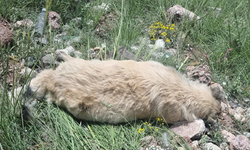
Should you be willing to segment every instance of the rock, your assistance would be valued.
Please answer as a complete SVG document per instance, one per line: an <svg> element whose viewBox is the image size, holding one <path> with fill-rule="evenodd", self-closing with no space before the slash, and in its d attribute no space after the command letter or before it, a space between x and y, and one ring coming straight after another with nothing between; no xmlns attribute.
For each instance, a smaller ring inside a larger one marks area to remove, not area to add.
<svg viewBox="0 0 250 150"><path fill-rule="evenodd" d="M233 116L234 116L234 118L238 121L244 122L246 119L243 115L244 109L240 108L242 107L237 107L235 110L230 108L229 109L229 114Z"/></svg>
<svg viewBox="0 0 250 150"><path fill-rule="evenodd" d="M223 102L221 102L221 111L223 112L227 112L229 109L230 107L231 106Z"/></svg>
<svg viewBox="0 0 250 150"><path fill-rule="evenodd" d="M80 28L82 25L82 18L80 17L78 17L73 19L69 22L73 25L75 26L73 27L77 27ZM88 23L87 22L87 24L88 24Z"/></svg>
<svg viewBox="0 0 250 150"><path fill-rule="evenodd" d="M7 46L11 41L12 43L13 38L12 40L13 37L11 32L10 29L1 24L0 25L0 44L3 46L1 47Z"/></svg>
<svg viewBox="0 0 250 150"><path fill-rule="evenodd" d="M81 58L83 54L81 52L77 51L76 52L75 50L74 55L76 58Z"/></svg>
<svg viewBox="0 0 250 150"><path fill-rule="evenodd" d="M141 139L140 140L140 145L143 147L148 147L157 145L157 142L153 136L147 136Z"/></svg>
<svg viewBox="0 0 250 150"><path fill-rule="evenodd" d="M66 53L66 54L70 56L74 56L74 52L75 52L74 48L71 46L69 46L64 49L59 49L55 51L57 52L58 51L62 51Z"/></svg>
<svg viewBox="0 0 250 150"><path fill-rule="evenodd" d="M220 124L227 128L233 128L234 126L234 121L228 113L224 112L222 112L220 116L220 121L219 119Z"/></svg>
<svg viewBox="0 0 250 150"><path fill-rule="evenodd" d="M245 113L245 117L248 119L250 119L250 108L247 108Z"/></svg>
<svg viewBox="0 0 250 150"><path fill-rule="evenodd" d="M196 120L192 122L185 121L176 123L172 126L169 128L177 134L182 137L189 137L191 139L199 139L205 130L205 125L203 120L199 119L197 120Z"/></svg>
<svg viewBox="0 0 250 150"><path fill-rule="evenodd" d="M163 39L157 39L155 42L155 46L153 46L157 49L160 49L163 48L161 49L165 48L165 43Z"/></svg>
<svg viewBox="0 0 250 150"><path fill-rule="evenodd" d="M225 138L226 139L228 143L230 143L235 140L236 137L231 133L225 130L222 130L221 133L224 139Z"/></svg>
<svg viewBox="0 0 250 150"><path fill-rule="evenodd" d="M17 27L24 26L30 28L33 26L33 21L32 21L29 19L26 19L18 21L13 25Z"/></svg>
<svg viewBox="0 0 250 150"><path fill-rule="evenodd" d="M250 99L248 98L243 98L243 101L247 103L250 102Z"/></svg>
<svg viewBox="0 0 250 150"><path fill-rule="evenodd" d="M68 45L72 45L70 44L77 42L75 43L79 43L81 39L81 37L80 36L76 37L71 36L73 37L65 44Z"/></svg>
<svg viewBox="0 0 250 150"><path fill-rule="evenodd" d="M221 150L221 148L212 143L206 143L202 146L202 150Z"/></svg>
<svg viewBox="0 0 250 150"><path fill-rule="evenodd" d="M202 83L210 84L211 82L211 74L210 67L207 65L201 64L203 65L196 66L198 67L190 66L189 66L186 68L187 74L188 77L193 79L195 80L197 79Z"/></svg>
<svg viewBox="0 0 250 150"><path fill-rule="evenodd" d="M92 7L97 10L103 10L107 11L109 8L108 4L103 3L100 5Z"/></svg>
<svg viewBox="0 0 250 150"><path fill-rule="evenodd" d="M223 150L229 150L229 147L227 143L225 142L224 142L220 144L220 148Z"/></svg>
<svg viewBox="0 0 250 150"><path fill-rule="evenodd" d="M44 68L46 69L51 68L53 66L57 67L60 63L61 62L56 61L54 56L52 55L54 54L48 54L43 57L42 58L42 66L46 67Z"/></svg>
<svg viewBox="0 0 250 150"><path fill-rule="evenodd" d="M250 138L250 132L243 132L243 135L247 137L248 138Z"/></svg>
<svg viewBox="0 0 250 150"><path fill-rule="evenodd" d="M169 138L167 133L165 131L162 135L162 147L166 149L171 149L168 139Z"/></svg>
<svg viewBox="0 0 250 150"><path fill-rule="evenodd" d="M173 16L173 21L177 20L178 21L179 21L184 18L184 16L190 17L189 18L190 20L194 20L192 19L199 20L200 18L200 17L195 15L194 13L186 9L179 5L174 5L174 6L168 9L167 11L167 15Z"/></svg>
<svg viewBox="0 0 250 150"><path fill-rule="evenodd" d="M59 29L60 27L60 19L61 19L59 14L53 11L50 11L48 15L48 25L52 24L51 25L52 29Z"/></svg>
<svg viewBox="0 0 250 150"><path fill-rule="evenodd" d="M120 60L134 60L135 58L135 54L129 51L129 50L122 46L120 46L119 49Z"/></svg>
<svg viewBox="0 0 250 150"><path fill-rule="evenodd" d="M250 150L250 142L248 138L243 135L237 135L235 139L231 142L230 143L230 147L233 147L234 150Z"/></svg>
<svg viewBox="0 0 250 150"><path fill-rule="evenodd" d="M194 140L193 142L192 140L191 146L193 149L197 149L197 148L199 145L199 141L198 140Z"/></svg>
<svg viewBox="0 0 250 150"><path fill-rule="evenodd" d="M21 69L20 74L25 77L26 77L30 75L31 79L32 78L36 77L37 73L36 71L31 69L27 67Z"/></svg>
<svg viewBox="0 0 250 150"><path fill-rule="evenodd" d="M34 57L28 57L26 63L25 61L26 66L30 67L31 68L32 68L36 61Z"/></svg>

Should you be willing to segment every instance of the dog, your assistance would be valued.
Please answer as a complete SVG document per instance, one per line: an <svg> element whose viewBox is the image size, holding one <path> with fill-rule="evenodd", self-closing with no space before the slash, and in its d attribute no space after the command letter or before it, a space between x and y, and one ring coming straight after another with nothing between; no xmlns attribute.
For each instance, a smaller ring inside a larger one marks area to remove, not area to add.
<svg viewBox="0 0 250 150"><path fill-rule="evenodd" d="M56 53L57 59L64 60L55 70L51 69L44 70L31 80L27 90L30 94L29 99L37 100L41 100L45 99L48 103L52 103L60 107L65 109L75 117L81 120L89 121L110 123L113 124L131 121L138 119L163 118L166 123L172 124L181 121L192 121L199 118L213 121L220 112L221 108L220 102L223 98L220 88L215 86L210 87L202 83L191 81L184 76L177 72L175 68L153 61L139 62L131 60L121 60L123 61L111 60L102 61L94 60L89 61L83 59L70 57L65 53L60 51Z"/></svg>

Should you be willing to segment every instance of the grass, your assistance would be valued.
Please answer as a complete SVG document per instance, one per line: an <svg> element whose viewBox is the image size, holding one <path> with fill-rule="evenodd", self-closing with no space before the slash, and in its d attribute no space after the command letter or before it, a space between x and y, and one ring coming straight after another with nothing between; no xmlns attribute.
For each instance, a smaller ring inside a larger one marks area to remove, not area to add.
<svg viewBox="0 0 250 150"><path fill-rule="evenodd" d="M175 24L176 28L175 32L177 36L171 44L165 46L178 48L177 56L163 57L156 59L166 65L170 65L179 68L181 72L192 60L183 58L183 53L188 44L202 52L203 56L198 56L204 58L207 53L207 59L199 60L195 60L201 63L207 63L211 68L213 81L220 83L227 83L224 87L229 99L237 99L241 104L242 98L250 97L249 87L250 83L250 45L248 41L250 34L249 23L250 5L250 1L230 0L224 0L220 1L210 0L199 1L195 0L186 1L182 0L172 1L168 1L160 0L156 1L146 0L121 1L109 0L100 1L74 0L52 0L51 9L61 15L62 25L69 25L68 32L68 36L81 37L81 41L73 43L74 48L86 54L83 58L88 59L87 54L89 49L100 45L106 43L106 51L118 50L118 46L123 46L132 51L131 46L138 46L137 56L145 59L150 59L150 53L141 40L144 37L150 39L147 29L153 24L160 22L167 25L172 24L166 16L165 11L173 5L178 4L194 12L202 18L198 21L189 21L185 19L181 22ZM0 94L1 111L0 118L0 149L139 149L140 145L140 139L148 135L152 135L159 138L163 132L168 132L168 126L157 123L155 120L147 121L151 123L154 129L158 127L159 131L144 126L145 121L140 120L128 123L115 125L87 122L81 122L55 106L41 103L37 113L36 119L26 122L17 111L22 108L21 97L17 98L16 103L12 104L7 96L7 91L13 88L7 84L7 72L2 72L1 75L3 77ZM6 48L1 48L1 62L8 62L6 65L13 61L9 56L15 56L18 60L25 59L32 56L38 62L47 50L52 51L52 48L57 49L61 49L66 47L65 43L59 44L52 41L53 37L64 29L53 31L46 27L44 33L50 43L47 45L42 45L32 41L34 34L34 28L21 27L15 28L14 41L13 45ZM0 16L12 23L23 19L28 18L35 22L37 15L43 7L46 7L46 1L18 0L20 1L10 0L8 1L0 1ZM25 83L27 79L23 77L22 82L14 79L17 74L13 74L14 86L21 86ZM99 9L94 9L94 7L103 3L109 4L109 9L106 11ZM218 144L222 141L216 130L211 137L214 138L214 142ZM105 28L105 32L97 32L96 29L100 24ZM212 7L223 8L219 13L214 9L208 9L208 7ZM108 16L110 13L114 16L110 19L103 19L102 16ZM71 20L78 17L82 18L80 22L75 22ZM93 25L86 24L93 19ZM141 133L137 132L142 128L144 129ZM239 130L244 133L244 127ZM3 65L5 69L9 67ZM178 144L172 143L177 147ZM173 139L174 135L169 138Z"/></svg>

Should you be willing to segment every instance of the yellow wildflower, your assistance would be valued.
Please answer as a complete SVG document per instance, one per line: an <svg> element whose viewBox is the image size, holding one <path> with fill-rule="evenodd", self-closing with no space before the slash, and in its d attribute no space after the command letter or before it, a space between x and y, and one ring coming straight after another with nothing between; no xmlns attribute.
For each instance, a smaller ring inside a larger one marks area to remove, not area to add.
<svg viewBox="0 0 250 150"><path fill-rule="evenodd" d="M164 32L160 34L164 36L164 37L168 34L165 32Z"/></svg>
<svg viewBox="0 0 250 150"><path fill-rule="evenodd" d="M166 42L170 42L169 37L168 39L167 37Z"/></svg>
<svg viewBox="0 0 250 150"><path fill-rule="evenodd" d="M158 128L155 128L156 131L158 131Z"/></svg>
<svg viewBox="0 0 250 150"><path fill-rule="evenodd" d="M141 127L138 132L141 133L144 131L143 127L142 129Z"/></svg>

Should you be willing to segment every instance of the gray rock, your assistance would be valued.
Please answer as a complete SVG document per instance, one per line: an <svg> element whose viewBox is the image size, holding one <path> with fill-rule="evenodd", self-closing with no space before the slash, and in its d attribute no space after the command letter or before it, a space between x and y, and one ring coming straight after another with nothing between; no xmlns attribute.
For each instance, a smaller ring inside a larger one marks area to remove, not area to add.
<svg viewBox="0 0 250 150"><path fill-rule="evenodd" d="M1 24L1 21L0 23L0 38L1 44L2 46L6 46L11 42L12 42L13 39L11 38L13 37L11 32L10 29Z"/></svg>
<svg viewBox="0 0 250 150"><path fill-rule="evenodd" d="M16 27L24 26L29 28L33 26L33 21L32 21L29 19L26 19L18 21L13 25Z"/></svg>
<svg viewBox="0 0 250 150"><path fill-rule="evenodd" d="M147 136L141 139L140 140L140 141L141 144L139 145L144 146L148 147L157 145L157 142L153 136Z"/></svg>
<svg viewBox="0 0 250 150"><path fill-rule="evenodd" d="M212 143L206 143L202 146L202 150L221 150L221 148Z"/></svg>
<svg viewBox="0 0 250 150"><path fill-rule="evenodd" d="M30 75L31 78L34 78L37 74L37 72L36 71L31 69L27 67L23 68L22 68L20 72L21 75L26 77Z"/></svg>
<svg viewBox="0 0 250 150"><path fill-rule="evenodd" d="M43 57L42 58L42 66L43 66L47 69L52 67L54 64L56 68L60 63L61 62L56 61L54 56L52 55L54 54L48 54Z"/></svg>
<svg viewBox="0 0 250 150"><path fill-rule="evenodd" d="M186 121L176 123L172 126L169 128L177 134L182 137L189 137L191 139L199 139L204 132L205 130L205 124L203 120L199 119L192 122Z"/></svg>
<svg viewBox="0 0 250 150"><path fill-rule="evenodd" d="M50 11L48 15L48 25L51 25L52 29L59 29L60 27L60 21L61 19L59 14L53 11Z"/></svg>
<svg viewBox="0 0 250 150"><path fill-rule="evenodd" d="M237 135L235 139L229 144L233 146L232 147L236 150L250 150L250 142L248 138L243 135Z"/></svg>
<svg viewBox="0 0 250 150"><path fill-rule="evenodd" d="M229 144L230 143L236 138L236 137L231 133L225 130L222 130L221 133L224 139L225 138Z"/></svg>
<svg viewBox="0 0 250 150"><path fill-rule="evenodd" d="M186 9L179 5L174 5L174 6L169 8L167 11L167 15L173 16L175 19L179 20L185 17L185 16L189 17L190 20L194 20L192 19L199 20L200 18L200 17L195 15L194 13Z"/></svg>
<svg viewBox="0 0 250 150"><path fill-rule="evenodd" d="M26 63L25 63L27 67L28 67L32 68L36 61L34 57L28 57Z"/></svg>
<svg viewBox="0 0 250 150"><path fill-rule="evenodd" d="M155 46L153 46L157 49L161 49L165 48L165 41L162 39L157 39L155 42Z"/></svg>
<svg viewBox="0 0 250 150"><path fill-rule="evenodd" d="M229 150L229 145L225 142L224 142L220 144L220 148L223 150Z"/></svg>
<svg viewBox="0 0 250 150"><path fill-rule="evenodd" d="M55 51L57 52L58 51L62 51L66 53L67 55L72 56L73 56L75 51L73 47L71 46L69 46L64 49L59 49Z"/></svg>
<svg viewBox="0 0 250 150"><path fill-rule="evenodd" d="M233 109L229 108L229 114L233 116L234 116L235 119L239 121L243 122L247 119L243 116L243 112L245 111L243 108L239 107L235 108L237 109Z"/></svg>
<svg viewBox="0 0 250 150"><path fill-rule="evenodd" d="M250 138L250 132L243 132L243 135L247 137L248 138Z"/></svg>
<svg viewBox="0 0 250 150"><path fill-rule="evenodd" d="M247 103L250 102L250 99L248 98L243 98L243 101Z"/></svg>

